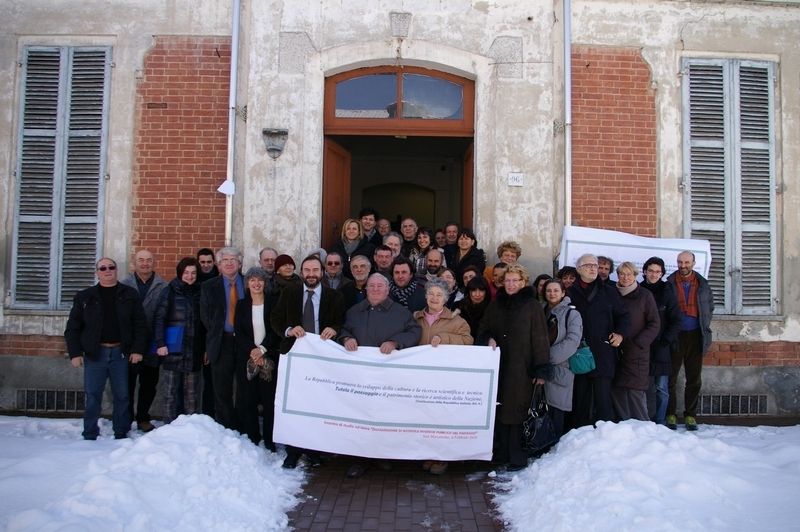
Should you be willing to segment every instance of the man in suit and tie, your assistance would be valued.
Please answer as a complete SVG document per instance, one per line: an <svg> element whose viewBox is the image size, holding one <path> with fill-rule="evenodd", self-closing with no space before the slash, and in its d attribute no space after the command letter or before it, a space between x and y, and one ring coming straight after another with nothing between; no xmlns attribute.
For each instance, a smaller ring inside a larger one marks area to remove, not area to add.
<svg viewBox="0 0 800 532"><path fill-rule="evenodd" d="M319 334L323 340L334 339L339 333L345 321L344 299L340 291L322 286L323 264L317 256L309 256L301 262L301 271L302 285L291 285L283 289L277 305L271 316L271 327L283 339L280 346L280 353L284 354L289 352L296 339L304 336L308 333ZM319 453L287 446L287 457L283 464L283 468L294 469L301 455L305 453L312 467L323 465Z"/></svg>
<svg viewBox="0 0 800 532"><path fill-rule="evenodd" d="M216 421L225 427L236 430L236 420L234 408L234 386L236 359L236 347L234 333L234 315L237 301L244 297L244 284L240 271L242 263L242 254L234 247L223 247L217 253L217 262L221 276L205 281L201 286L200 311L201 320L207 331L206 340L206 355L211 368L214 392L215 414Z"/></svg>

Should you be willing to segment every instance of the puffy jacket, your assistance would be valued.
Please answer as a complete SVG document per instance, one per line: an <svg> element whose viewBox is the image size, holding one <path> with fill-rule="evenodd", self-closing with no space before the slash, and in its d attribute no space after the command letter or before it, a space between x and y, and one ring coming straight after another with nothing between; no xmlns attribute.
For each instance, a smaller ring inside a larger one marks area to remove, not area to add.
<svg viewBox="0 0 800 532"><path fill-rule="evenodd" d="M554 316L557 323L557 334L554 342L550 347L550 363L554 368L554 378L544 384L546 400L549 405L564 411L572 411L572 406L574 375L569 367L569 359L578 349L583 333L583 328L580 314L571 304L570 298L566 295L563 300L553 308L545 307L548 324Z"/></svg>
<svg viewBox="0 0 800 532"><path fill-rule="evenodd" d="M167 289L162 292L155 311L154 336L157 347L165 347L165 332L167 327L174 326L184 326L184 331L181 353L169 353L163 360L164 369L186 373L199 370L202 362L202 345L198 337L204 334L198 329L199 317L199 305L200 285L196 283L189 285L176 277L169 284Z"/></svg>
<svg viewBox="0 0 800 532"><path fill-rule="evenodd" d="M468 323L460 316L458 309L454 312L444 308L441 314L433 324L429 325L426 319L424 310L417 311L413 314L415 321L422 327L422 332L419 344L424 345L430 344L431 338L436 335L440 336L442 344L455 345L473 345L473 338L470 333L470 328Z"/></svg>

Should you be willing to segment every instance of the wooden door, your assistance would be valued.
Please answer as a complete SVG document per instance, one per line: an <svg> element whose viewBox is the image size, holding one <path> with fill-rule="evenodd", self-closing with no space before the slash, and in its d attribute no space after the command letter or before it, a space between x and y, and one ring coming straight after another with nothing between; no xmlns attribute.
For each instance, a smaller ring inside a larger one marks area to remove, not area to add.
<svg viewBox="0 0 800 532"><path fill-rule="evenodd" d="M351 154L341 146L332 140L325 138L324 145L323 174L323 188L321 242L322 247L329 250L341 236L342 224L350 216L351 160Z"/></svg>
<svg viewBox="0 0 800 532"><path fill-rule="evenodd" d="M463 157L462 201L461 209L462 213L462 226L474 230L473 222L474 222L473 214L474 196L474 141L468 147Z"/></svg>

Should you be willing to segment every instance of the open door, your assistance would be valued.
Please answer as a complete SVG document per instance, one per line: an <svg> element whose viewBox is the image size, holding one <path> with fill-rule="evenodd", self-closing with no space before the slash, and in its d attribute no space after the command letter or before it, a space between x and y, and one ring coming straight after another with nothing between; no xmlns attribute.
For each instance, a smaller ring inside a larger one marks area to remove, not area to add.
<svg viewBox="0 0 800 532"><path fill-rule="evenodd" d="M342 224L349 217L350 209L351 154L341 146L327 137L324 142L323 177L323 194L321 240L322 247L327 250L331 248L341 236Z"/></svg>
<svg viewBox="0 0 800 532"><path fill-rule="evenodd" d="M474 143L470 143L463 157L462 203L461 209L462 215L462 227L471 228L474 232L473 220L474 222L473 213L474 171Z"/></svg>

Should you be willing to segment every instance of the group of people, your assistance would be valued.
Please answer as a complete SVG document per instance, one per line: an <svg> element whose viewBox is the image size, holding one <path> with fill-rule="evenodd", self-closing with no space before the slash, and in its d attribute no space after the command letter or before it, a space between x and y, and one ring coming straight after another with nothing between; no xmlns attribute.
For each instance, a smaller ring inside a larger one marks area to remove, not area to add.
<svg viewBox="0 0 800 532"><path fill-rule="evenodd" d="M684 422L688 430L697 429L695 413L701 382L702 357L709 347L713 298L707 281L694 271L694 257L689 251L678 254L678 270L664 281L664 262L656 256L646 261L641 282L637 266L627 261L617 266L617 283L599 274L614 270L610 259L583 254L572 270L561 270L555 279L545 274L532 281L525 267L518 263L522 248L512 240L497 246L498 264L488 266L473 231L450 221L442 231L418 226L412 218L402 219L399 234L370 207L344 222L340 240L329 250L315 249L299 263L269 247L261 250L258 265L242 272L243 255L235 248L203 249L178 261L175 278L167 284L154 270L154 255L145 249L135 254L132 274L118 283L116 262L106 257L96 263L98 284L76 295L65 332L70 359L75 366L83 366L86 395L83 437L96 440L103 389L110 378L114 404L112 422L115 438L125 438L134 419L142 432L153 430L149 412L159 379L163 375L163 423L171 423L179 414L205 413L227 428L235 429L274 452L273 430L276 374L281 354L289 353L296 339L312 332L353 352L363 346L377 347L384 354L420 344L486 345L499 350L499 379L493 460L515 471L527 466L528 454L522 449L522 429L535 389L543 389L557 433L603 420L650 419L676 429L675 381L682 364L686 373ZM593 371L577 376L570 371L569 360L584 339L597 363ZM295 468L304 454L311 467L324 464L318 451L287 446L286 468ZM652 376L656 391L656 411L649 416L646 397ZM422 467L437 475L447 471L447 462L427 460ZM358 461L348 471L348 476L360 477L369 465ZM378 460L373 465L386 471L392 463Z"/></svg>

